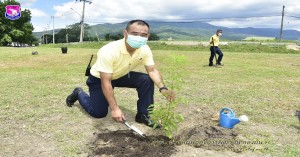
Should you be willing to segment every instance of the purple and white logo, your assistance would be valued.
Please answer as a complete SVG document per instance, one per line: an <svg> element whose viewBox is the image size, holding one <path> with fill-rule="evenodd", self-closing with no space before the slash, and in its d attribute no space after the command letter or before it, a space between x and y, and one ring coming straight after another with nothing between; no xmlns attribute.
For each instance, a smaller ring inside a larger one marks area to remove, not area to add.
<svg viewBox="0 0 300 157"><path fill-rule="evenodd" d="M21 13L20 6L18 5L7 5L6 7L6 11L5 16L7 19L14 20L19 19L21 17Z"/></svg>

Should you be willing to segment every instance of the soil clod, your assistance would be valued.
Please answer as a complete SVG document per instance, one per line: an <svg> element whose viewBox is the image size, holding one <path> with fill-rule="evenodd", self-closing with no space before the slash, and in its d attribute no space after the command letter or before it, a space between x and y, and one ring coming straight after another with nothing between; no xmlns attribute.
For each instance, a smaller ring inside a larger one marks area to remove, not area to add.
<svg viewBox="0 0 300 157"><path fill-rule="evenodd" d="M102 156L100 155L108 156L112 155L116 157L120 157L133 156L138 157L142 156L145 157L149 156L162 157L166 157L171 156L171 154L175 152L175 146L169 144L170 142L168 138L162 135L158 136L148 136L144 138L137 135L130 131L126 130L119 130L105 133L101 133L97 134L95 140L91 143L89 156Z"/></svg>

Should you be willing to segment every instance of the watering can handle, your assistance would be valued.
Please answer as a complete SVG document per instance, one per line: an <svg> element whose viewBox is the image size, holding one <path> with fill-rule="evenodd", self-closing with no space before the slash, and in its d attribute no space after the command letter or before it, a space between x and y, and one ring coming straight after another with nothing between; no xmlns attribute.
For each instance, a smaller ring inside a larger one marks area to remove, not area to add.
<svg viewBox="0 0 300 157"><path fill-rule="evenodd" d="M234 115L234 111L232 109L228 108L222 108L220 112L221 115L225 110L229 110L231 113L231 115Z"/></svg>

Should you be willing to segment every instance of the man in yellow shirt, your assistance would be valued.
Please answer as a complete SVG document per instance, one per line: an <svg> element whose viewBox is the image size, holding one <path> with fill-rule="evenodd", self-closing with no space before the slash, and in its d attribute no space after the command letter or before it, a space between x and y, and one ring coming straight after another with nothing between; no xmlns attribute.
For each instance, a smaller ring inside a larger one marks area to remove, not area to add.
<svg viewBox="0 0 300 157"><path fill-rule="evenodd" d="M211 54L209 60L209 66L213 66L213 60L216 54L218 54L218 56L217 63L215 64L223 66L223 64L221 64L222 58L223 58L223 54L220 48L219 47L219 41L220 37L222 34L222 30L220 29L218 29L214 35L210 38L210 48Z"/></svg>
<svg viewBox="0 0 300 157"><path fill-rule="evenodd" d="M155 123L149 116L147 108L154 103L154 83L158 87L160 92L170 100L174 99L174 93L166 87L160 74L155 65L151 51L147 43L148 38L150 35L150 29L149 24L142 20L133 20L128 23L126 28L123 32L124 38L120 40L109 43L98 50L97 59L90 71L91 74L88 78L86 82L89 88L90 96L79 87L75 88L71 94L67 97L66 102L69 107L70 107L78 100L81 105L85 110L88 113L93 117L100 118L106 117L108 110L108 106L111 110L111 114L113 119L118 122L124 122L125 118L124 114L119 107L118 103L116 101L113 89L116 87L121 87L136 88L139 98L137 102L137 113L135 119L138 123L143 123L148 126L153 127ZM131 71L139 65L144 65L148 74Z"/></svg>

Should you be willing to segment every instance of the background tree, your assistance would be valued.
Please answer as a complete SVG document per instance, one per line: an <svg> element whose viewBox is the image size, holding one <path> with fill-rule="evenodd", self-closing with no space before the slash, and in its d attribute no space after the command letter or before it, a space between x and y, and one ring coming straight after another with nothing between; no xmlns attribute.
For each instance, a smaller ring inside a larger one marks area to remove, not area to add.
<svg viewBox="0 0 300 157"><path fill-rule="evenodd" d="M107 41L114 40L118 40L123 38L123 35L120 34L112 35L109 33L108 32L105 36L105 40Z"/></svg>
<svg viewBox="0 0 300 157"><path fill-rule="evenodd" d="M108 41L112 38L111 37L110 33L106 33L108 34L105 34L105 40Z"/></svg>
<svg viewBox="0 0 300 157"><path fill-rule="evenodd" d="M68 43L69 42L69 38L68 29L66 28L67 29L62 29L57 33L55 35L55 39L56 41L54 42L59 43Z"/></svg>
<svg viewBox="0 0 300 157"><path fill-rule="evenodd" d="M61 29L55 36L55 42L58 43L74 42L78 42L80 39L80 32L81 28L80 27L80 23L74 23L76 24L68 25L65 29ZM84 24L84 28L85 28L83 41L97 41L97 38L91 36L88 30L90 29L90 26L88 24Z"/></svg>
<svg viewBox="0 0 300 157"><path fill-rule="evenodd" d="M45 44L53 43L53 40L52 42L53 38L53 35L51 34L44 34L41 38L42 43Z"/></svg>
<svg viewBox="0 0 300 157"><path fill-rule="evenodd" d="M0 16L0 45L6 45L12 42L16 42L23 43L31 44L36 41L35 37L32 34L33 29L34 29L31 23L31 11L27 9L23 10L25 11L21 11L21 16L20 18L16 20L12 20L8 19L4 16ZM20 3L14 0L10 0L12 1L8 1L0 2L0 11L3 15L6 11L5 7L8 5L20 5Z"/></svg>
<svg viewBox="0 0 300 157"><path fill-rule="evenodd" d="M158 35L154 33L151 33L149 37L149 40L155 41L153 40L159 40L160 39Z"/></svg>
<svg viewBox="0 0 300 157"><path fill-rule="evenodd" d="M118 40L123 38L123 35L119 34L115 35L113 35L111 36L111 40Z"/></svg>

